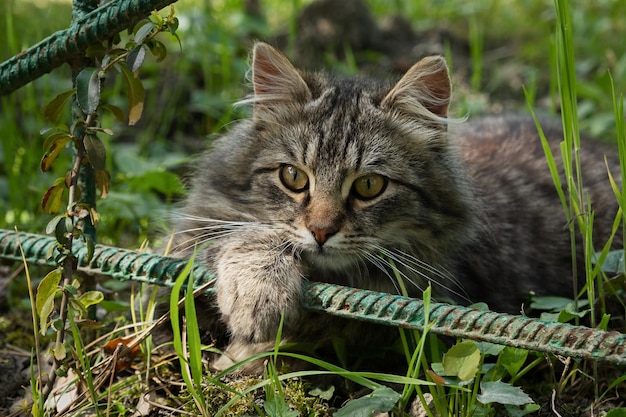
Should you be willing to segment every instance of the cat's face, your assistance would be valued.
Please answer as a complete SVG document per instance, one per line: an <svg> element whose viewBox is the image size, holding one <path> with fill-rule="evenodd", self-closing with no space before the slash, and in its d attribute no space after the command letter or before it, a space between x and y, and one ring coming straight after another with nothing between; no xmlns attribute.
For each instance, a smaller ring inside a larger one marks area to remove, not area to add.
<svg viewBox="0 0 626 417"><path fill-rule="evenodd" d="M404 276L416 283L438 277L443 286L448 280L440 269L449 253L467 236L471 199L456 157L451 150L447 128L447 112L450 90L447 68L442 58L427 58L415 64L395 85L357 78L335 78L320 74L305 74L298 72L283 55L266 44L255 46L252 67L253 97L243 101L253 105L253 118L240 123L214 144L214 150L203 159L174 244L178 254L209 242L219 251L219 241L244 248L251 234L272 235L271 242L281 241L279 251L293 254L303 260L312 278L349 285L373 288L381 281L379 275L391 276L396 265ZM206 258L209 263L215 251L206 250Z"/></svg>
<svg viewBox="0 0 626 417"><path fill-rule="evenodd" d="M435 263L448 239L465 220L463 198L453 180L456 167L450 155L444 119L450 90L446 66L436 59L418 64L395 85L378 84L358 79L335 79L318 75L302 75L280 54L266 45L256 49L253 64L254 102L254 154L249 171L252 196L265 208L257 212L263 221L271 222L286 234L290 244L314 268L339 271L357 267L365 260L384 251L400 250Z"/></svg>
<svg viewBox="0 0 626 417"><path fill-rule="evenodd" d="M279 122L257 121L259 153L253 165L255 191L266 199L269 218L275 222L283 222L290 235L291 242L315 263L328 268L342 268L364 249L375 250L373 246L401 238L403 225L408 217L414 215L410 210L415 205L403 191L404 184L416 184L416 178L407 159L407 149L389 139L392 135L384 113L364 93L360 96L342 94L340 89L325 91L324 96L302 108L295 117Z"/></svg>

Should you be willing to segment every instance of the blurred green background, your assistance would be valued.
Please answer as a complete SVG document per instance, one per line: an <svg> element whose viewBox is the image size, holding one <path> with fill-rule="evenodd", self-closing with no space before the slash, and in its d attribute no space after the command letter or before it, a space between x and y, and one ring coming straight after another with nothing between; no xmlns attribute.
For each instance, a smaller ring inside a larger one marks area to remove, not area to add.
<svg viewBox="0 0 626 417"><path fill-rule="evenodd" d="M175 39L163 33L159 38L168 46L168 57L159 65L150 58L140 72L146 88L145 114L139 124L129 128L104 114L101 125L114 129L115 135L107 139L108 165L112 178L111 191L107 199L97 201L101 220L98 230L99 243L135 248L146 240L153 242L167 226L166 211L182 197L189 162L209 143L212 135L226 129L231 121L246 115L246 109L233 109L233 103L248 92L245 77L248 51L254 40L266 40L282 48L299 65L306 68L321 67L346 73L365 72L377 75L398 75L422 56L439 52L449 58L455 90L453 113L458 116L504 111L527 112L522 86L530 91L535 107L542 112L558 112L553 76L554 32L554 6L551 0L447 0L364 0L311 2L302 0L218 1L180 0L174 5L180 24L181 49ZM44 104L71 87L69 67L64 66L0 100L0 227L43 234L50 216L41 212L40 201L44 191L70 168L71 153L68 148L62 161L55 163L57 172L41 173L38 166L43 152L40 130L50 125L41 114ZM619 95L626 87L626 1L578 0L570 2L579 85L581 127L588 133L609 141L615 136L609 70ZM0 60L5 60L70 23L72 4L68 1L4 0L0 6ZM125 101L121 80L107 81L106 100L124 107Z"/></svg>

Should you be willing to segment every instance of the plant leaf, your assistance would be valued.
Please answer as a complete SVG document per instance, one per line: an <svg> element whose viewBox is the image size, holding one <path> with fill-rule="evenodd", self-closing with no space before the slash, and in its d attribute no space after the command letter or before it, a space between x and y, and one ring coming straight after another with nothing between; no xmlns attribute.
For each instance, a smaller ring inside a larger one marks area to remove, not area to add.
<svg viewBox="0 0 626 417"><path fill-rule="evenodd" d="M621 407L612 410L607 413L605 417L626 417L626 408Z"/></svg>
<svg viewBox="0 0 626 417"><path fill-rule="evenodd" d="M68 241L67 233L72 231L73 227L73 223L71 217L63 215L61 220L56 224L55 231L55 237L58 243L64 246Z"/></svg>
<svg viewBox="0 0 626 417"><path fill-rule="evenodd" d="M468 381L474 378L479 369L480 363L480 351L475 342L469 341L465 341L457 344L448 350L444 355L442 362L445 374L448 376L456 376L462 381Z"/></svg>
<svg viewBox="0 0 626 417"><path fill-rule="evenodd" d="M63 202L63 194L66 188L65 181L65 177L55 180L54 185L45 192L41 202L41 206L44 212L51 214L55 214L61 209Z"/></svg>
<svg viewBox="0 0 626 417"><path fill-rule="evenodd" d="M327 389L322 389L322 387L316 387L312 389L307 393L312 396L318 397L327 401L328 401L333 397L335 390L335 389L334 385L330 385Z"/></svg>
<svg viewBox="0 0 626 417"><path fill-rule="evenodd" d="M125 65L121 64L119 67L127 84L127 94L129 106L128 124L132 126L136 124L141 117L143 110L145 93L143 85L141 81L133 75Z"/></svg>
<svg viewBox="0 0 626 417"><path fill-rule="evenodd" d="M72 89L59 94L44 107L43 112L45 118L53 123L57 123L60 118L62 112L65 105L70 98L76 91L76 89Z"/></svg>
<svg viewBox="0 0 626 417"><path fill-rule="evenodd" d="M66 216L64 215L57 215L51 220L50 220L46 226L46 234L52 234L55 230L57 226L57 224Z"/></svg>
<svg viewBox="0 0 626 417"><path fill-rule="evenodd" d="M504 367L511 377L516 376L519 371L525 363L530 351L522 349L508 346L503 349L498 358L498 363Z"/></svg>
<svg viewBox="0 0 626 417"><path fill-rule="evenodd" d="M66 357L67 356L67 352L64 344L62 343L56 343L53 350L53 354L55 359L59 361L63 361Z"/></svg>
<svg viewBox="0 0 626 417"><path fill-rule="evenodd" d="M44 155L41 160L40 165L42 172L46 172L50 170L52 164L56 159L62 150L65 148L66 144L72 140L72 136L68 133L64 132L55 132L46 137L44 141L44 149L49 149Z"/></svg>
<svg viewBox="0 0 626 417"><path fill-rule="evenodd" d="M616 251L611 251L607 254L605 259L601 267L602 270L608 273L619 273L617 272L625 273L624 263L624 250L614 250ZM597 253L594 258L596 259L599 257L599 253Z"/></svg>
<svg viewBox="0 0 626 417"><path fill-rule="evenodd" d="M108 194L110 186L110 174L108 170L104 169L105 170L100 170L95 172L96 180L96 185L97 189L99 189L101 194L101 198L106 198Z"/></svg>
<svg viewBox="0 0 626 417"><path fill-rule="evenodd" d="M90 114L95 113L100 102L101 92L101 86L97 68L87 67L80 71L76 78L76 95L79 106L85 114Z"/></svg>
<svg viewBox="0 0 626 417"><path fill-rule="evenodd" d="M97 171L104 170L106 166L106 149L102 141L95 134L89 133L85 135L84 141L84 145L88 155L90 163L96 172Z"/></svg>
<svg viewBox="0 0 626 417"><path fill-rule="evenodd" d="M162 62L167 56L167 49L163 43L159 41L155 40L153 40L147 44L152 54L156 57L156 61L158 62Z"/></svg>
<svg viewBox="0 0 626 417"><path fill-rule="evenodd" d="M179 19L176 17L172 17L169 22L168 27L169 32L173 35L176 35L176 30L178 29L179 25Z"/></svg>
<svg viewBox="0 0 626 417"><path fill-rule="evenodd" d="M144 62L146 53L146 49L145 45L138 45L132 49L129 53L126 59L126 63L131 72L134 72L138 70Z"/></svg>
<svg viewBox="0 0 626 417"><path fill-rule="evenodd" d="M401 395L388 387L381 387L376 389L370 394L357 399L348 401L344 407L343 407L334 414L334 417L370 417L376 412L389 412L401 397Z"/></svg>
<svg viewBox="0 0 626 417"><path fill-rule="evenodd" d="M496 381L494 382L484 382L480 383L481 393L477 395L477 399L484 404L494 403L514 405L523 405L533 403L533 401L527 394L523 392L521 388L510 385L501 381Z"/></svg>
<svg viewBox="0 0 626 417"><path fill-rule="evenodd" d="M136 32L134 37L134 41L138 44L141 44L144 40L152 31L156 26L156 24L151 21L147 20L144 22L146 23L139 27L139 28Z"/></svg>
<svg viewBox="0 0 626 417"><path fill-rule="evenodd" d="M35 303L37 312L39 319L40 333L44 336L48 326L48 319L52 312L54 307L54 300L57 293L60 289L59 284L62 276L62 272L61 268L56 268L56 269L48 273L39 284L37 288L37 293Z"/></svg>
<svg viewBox="0 0 626 417"><path fill-rule="evenodd" d="M87 291L79 296L77 299L85 308L87 308L93 305L99 304L104 298L104 294L100 291Z"/></svg>

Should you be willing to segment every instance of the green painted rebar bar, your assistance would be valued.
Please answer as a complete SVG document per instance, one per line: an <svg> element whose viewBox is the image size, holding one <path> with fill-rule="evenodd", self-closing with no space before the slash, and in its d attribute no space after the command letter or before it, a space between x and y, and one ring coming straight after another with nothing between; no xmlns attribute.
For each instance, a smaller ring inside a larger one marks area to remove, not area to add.
<svg viewBox="0 0 626 417"><path fill-rule="evenodd" d="M615 331L604 331L571 325L485 311L480 311L463 307L437 303L431 303L429 315L433 333L512 346L559 355L592 359L626 366L626 335ZM410 329L424 330L424 304L421 300L322 283L310 283L305 287L304 308L337 316ZM90 263L86 262L86 247L77 242L75 248L81 270L113 277L117 279L138 281L171 286L187 261L98 245ZM51 237L0 230L0 258L21 261L20 241L27 263L55 266L51 256L57 244ZM211 272L201 265L195 265L196 288L214 277Z"/></svg>
<svg viewBox="0 0 626 417"><path fill-rule="evenodd" d="M91 164L82 164L79 172L78 181L78 189L80 190L79 203L84 204L94 210L97 208L96 195L96 174ZM71 26L76 26L80 24L81 20L98 8L98 0L73 0L72 15L72 21ZM95 59L86 57L81 60L80 64L72 66L72 83L74 88L77 88L77 78L80 72L86 67L95 66ZM95 243L96 241L96 230L94 225L94 221L90 213L82 222L83 233ZM77 96L75 93L72 98L72 115L74 123L87 119L79 105ZM85 129L82 124L76 123L74 133L77 137L83 137L85 133ZM84 144L75 144L76 147L84 147ZM81 153L77 150L77 159ZM96 313L94 308L91 313Z"/></svg>
<svg viewBox="0 0 626 417"><path fill-rule="evenodd" d="M432 303L428 315L431 325L429 331L438 334L487 342L577 358L593 359L622 365L626 365L626 335L616 331L606 331L525 317L479 310L447 304ZM420 300L365 290L318 283L311 283L306 290L304 303L307 310L322 312L342 317L411 329L423 330L425 314L424 303Z"/></svg>
<svg viewBox="0 0 626 417"><path fill-rule="evenodd" d="M161 256L154 254L125 250L118 248L101 245L96 245L91 261L87 261L88 256L86 244L75 240L72 251L78 260L79 269L84 273L91 274L105 275L123 281L143 282L163 286L172 287L175 280L189 261L181 259ZM54 259L58 245L56 239L51 237L0 229L0 258L16 261L22 261L22 250L27 263L53 267L57 265ZM197 287L213 278L213 274L202 264L195 264L194 269L195 286Z"/></svg>
<svg viewBox="0 0 626 417"><path fill-rule="evenodd" d="M37 44L0 64L0 96L8 94L49 72L67 62L71 62L83 56L85 51L89 46L105 40L125 29L138 20L149 15L151 11L160 9L178 0L116 0L108 2L77 20L67 29L56 32Z"/></svg>

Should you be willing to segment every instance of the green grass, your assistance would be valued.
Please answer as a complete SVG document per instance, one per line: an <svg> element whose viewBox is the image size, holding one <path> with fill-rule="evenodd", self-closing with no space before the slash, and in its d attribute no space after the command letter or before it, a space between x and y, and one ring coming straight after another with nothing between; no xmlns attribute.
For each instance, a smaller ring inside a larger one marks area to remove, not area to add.
<svg viewBox="0 0 626 417"><path fill-rule="evenodd" d="M611 173L625 184L626 156L622 93L626 88L626 48L620 35L626 32L626 1L570 1L568 17L566 1L558 0L559 14L550 0L512 1L405 1L369 0L373 13L378 16L397 14L410 19L417 31L447 30L451 36L448 48L453 73L465 75L456 79L455 113L473 115L501 108L516 111L527 111L521 86L528 88L527 102L535 112L553 112L559 107L566 132L564 150L574 147L581 131L608 141L618 138L622 173ZM175 4L181 23L182 52L174 39L162 37L170 52L164 63L149 62L142 70L147 92L145 116L138 126L130 128L104 114L101 125L112 126L117 134L105 141L108 151L107 167L112 174L111 194L97 204L102 219L98 231L99 242L137 248L142 242L156 240L165 224L163 213L184 194L178 177L185 177L190 155L203 148L209 134L223 130L231 121L245 115L231 105L246 94L247 51L253 39L264 39L280 31L286 34L290 53L296 28L295 12L309 2L294 0L287 3L274 0L263 2L267 19L259 21L242 14L242 2L182 0ZM389 410L399 416L415 395L424 400L431 393L438 415L464 415L478 408L488 416L496 407L478 405L480 384L502 378L513 387L530 383L525 377L543 364L544 357L507 348L491 354L493 346L476 345L480 355L475 374L467 381L456 375L447 376L443 384L429 371L445 369L442 347L433 335L404 332L402 340L409 371L404 375L359 374L305 355L275 351L255 357L269 361L265 378L228 385L220 381L226 374L210 375L198 356L202 349L194 327L189 304L187 328L175 349L182 373L171 378L186 381L184 404L171 404L205 415L227 415L247 400L247 412L272 415L292 415L288 405L298 401L300 414L328 411L328 401L307 392L312 388L295 384L292 379L326 373L338 375L376 393L365 401L365 408L395 398L383 389L381 382L394 382L404 388ZM39 209L42 194L54 179L64 175L72 161L68 151L52 174L41 174L39 165L43 150L39 131L49 125L40 110L57 94L70 87L68 68L62 68L0 100L0 227L42 233L50 218ZM105 362L99 353L87 355L86 342L93 334L71 321L71 342L67 350L81 360L74 363L89 391L83 407L105 402L112 416L129 414L140 393L148 388L151 376L175 372L152 356L148 344L143 345L145 358L138 376L111 385L125 400L113 401L95 387L90 368ZM5 29L0 29L0 59L5 59L69 23L70 9L68 3L53 3L43 9L26 1L8 0L0 8ZM591 241L590 211L581 193L584 177L575 159L566 164L568 173L563 198L565 216ZM588 372L597 380L598 368L576 365L559 375L554 370L555 390L566 393L575 378ZM318 365L321 371L280 374L276 368L279 355L290 356ZM601 288L602 273L592 264L593 247L586 247L587 288ZM107 86L107 101L124 106L123 85L117 80ZM348 51L348 62L336 62L337 66L353 71L359 57ZM604 311L591 309L591 323L603 323ZM601 295L589 290L584 296L592 307ZM592 396L600 400L610 394L595 385ZM615 194L624 208L626 193L616 185ZM111 331L108 340L130 333L125 329ZM258 392L268 405L264 408L253 402ZM103 324L113 327L118 319L108 315ZM216 410L209 407L216 398L224 399ZM14 298L29 296L16 289L11 292ZM624 382L624 376L612 380L614 386ZM462 345L474 355L474 346Z"/></svg>

